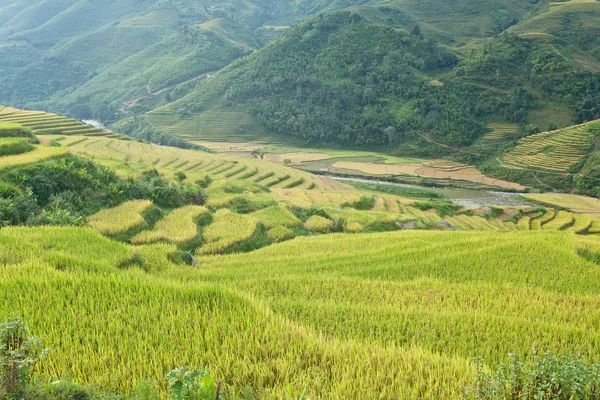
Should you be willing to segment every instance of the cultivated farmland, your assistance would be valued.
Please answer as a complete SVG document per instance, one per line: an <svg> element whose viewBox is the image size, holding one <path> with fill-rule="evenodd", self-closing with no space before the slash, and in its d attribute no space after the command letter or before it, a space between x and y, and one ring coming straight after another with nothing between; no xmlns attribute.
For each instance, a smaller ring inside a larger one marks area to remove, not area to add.
<svg viewBox="0 0 600 400"><path fill-rule="evenodd" d="M591 124L584 124L562 129L529 136L520 140L516 148L505 155L501 160L503 166L514 169L527 169L558 173L568 172L569 168L580 160L592 146L594 134L589 128Z"/></svg>
<svg viewBox="0 0 600 400"><path fill-rule="evenodd" d="M597 359L600 271L595 264L578 255L578 250L600 251L597 239L560 232L510 233L405 232L301 238L248 254L200 257L201 269L171 264L165 256L176 249L167 245L153 249L137 248L106 239L85 228L10 228L0 231L0 243L6 262L0 273L0 319L19 311L37 335L43 335L52 351L36 373L43 379L57 380L69 375L77 382L100 385L106 390L124 392L145 377L161 383L164 373L177 365L209 365L213 374L237 389L247 385L266 388L266 398L282 398L288 386L325 399L381 397L457 399L473 378L475 358L482 357L487 366L506 359L509 352L529 356L536 348L562 353L580 353L588 359ZM144 253L146 263L160 263L164 268L145 272L137 268L116 268L140 257Z"/></svg>
<svg viewBox="0 0 600 400"><path fill-rule="evenodd" d="M104 136L120 136L86 124L78 120L55 114L39 111L32 111L22 110L10 107L5 107L0 112L0 122L9 123L15 123L31 129L35 134L52 134L75 135Z"/></svg>

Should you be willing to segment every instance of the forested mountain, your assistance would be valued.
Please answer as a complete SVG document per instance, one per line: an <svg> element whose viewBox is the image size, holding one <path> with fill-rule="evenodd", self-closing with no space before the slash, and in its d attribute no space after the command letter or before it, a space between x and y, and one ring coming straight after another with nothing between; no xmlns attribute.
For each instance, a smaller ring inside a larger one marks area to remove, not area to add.
<svg viewBox="0 0 600 400"><path fill-rule="evenodd" d="M422 136L453 146L467 147L487 132L488 121L505 121L544 130L550 123L563 126L592 119L598 114L599 28L600 5L597 1L483 0L336 0L265 0L214 2L206 0L115 0L103 1L82 0L6 1L0 4L0 103L53 110L82 118L95 118L110 122L169 104L166 109L193 118L206 110L236 105L248 110L265 133L275 133L313 143L336 142L346 145L373 145L392 152L436 153L449 150L422 140Z"/></svg>
<svg viewBox="0 0 600 400"><path fill-rule="evenodd" d="M466 147L487 132L486 123L492 119L528 125L558 123L563 125L590 120L597 116L600 79L589 62L585 66L579 61L584 50L558 39L536 40L507 31L468 49L445 46L415 25L409 32L377 22L378 7L359 7L346 11L323 14L300 23L269 46L229 66L206 82L200 83L196 91L168 108L194 114L211 108L244 105L265 130L312 143L337 142L352 146L363 145L379 146L394 152L428 154L444 152L448 149L422 141L422 136L452 146ZM394 26L394 12L389 11ZM590 54L586 59L595 60Z"/></svg>

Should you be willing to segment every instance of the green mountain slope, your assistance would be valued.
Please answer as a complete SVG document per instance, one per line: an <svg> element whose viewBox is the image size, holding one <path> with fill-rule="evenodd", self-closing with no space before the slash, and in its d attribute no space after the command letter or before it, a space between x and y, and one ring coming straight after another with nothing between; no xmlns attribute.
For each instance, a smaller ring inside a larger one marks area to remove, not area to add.
<svg viewBox="0 0 600 400"><path fill-rule="evenodd" d="M127 102L137 103L136 99L144 95L177 85L192 79L203 73L219 69L260 45L254 34L243 25L229 18L236 16L228 11L231 4L209 10L207 3L188 0L178 2L118 0L103 2L64 0L45 0L41 2L20 1L0 6L0 73L1 101L6 104L34 107L38 105L58 111L75 114L81 103L89 107L94 117L109 120L115 120L115 113ZM237 11L244 16L258 11L249 6L238 6ZM169 96L182 96L183 87Z"/></svg>

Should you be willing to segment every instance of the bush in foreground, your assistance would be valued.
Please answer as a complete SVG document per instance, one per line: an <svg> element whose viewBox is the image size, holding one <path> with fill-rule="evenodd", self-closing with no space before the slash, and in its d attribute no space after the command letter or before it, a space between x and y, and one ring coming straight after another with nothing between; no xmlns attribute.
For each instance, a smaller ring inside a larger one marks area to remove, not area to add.
<svg viewBox="0 0 600 400"><path fill-rule="evenodd" d="M474 400L493 400L500 399L523 400L588 400L600 398L600 363L592 364L587 363L578 356L570 355L557 356L547 352L536 356L531 360L524 360L515 355L511 355L510 361L499 365L496 372L487 372L478 364L476 380L472 388L467 391L467 398Z"/></svg>

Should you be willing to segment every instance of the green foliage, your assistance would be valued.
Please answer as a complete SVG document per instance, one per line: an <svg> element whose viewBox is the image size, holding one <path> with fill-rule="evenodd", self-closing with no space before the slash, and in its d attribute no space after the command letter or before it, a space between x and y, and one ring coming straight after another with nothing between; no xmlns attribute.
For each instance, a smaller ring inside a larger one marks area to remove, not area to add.
<svg viewBox="0 0 600 400"><path fill-rule="evenodd" d="M300 221L305 222L312 216L319 216L328 219L332 219L327 212L320 208L314 207L307 209L299 207L290 207L290 210Z"/></svg>
<svg viewBox="0 0 600 400"><path fill-rule="evenodd" d="M362 196L358 201L352 202L346 202L341 205L343 207L348 207L353 208L357 210L362 210L364 211L373 209L373 208L375 204L375 198L373 197Z"/></svg>
<svg viewBox="0 0 600 400"><path fill-rule="evenodd" d="M287 32L271 46L229 67L210 80L200 84L197 92L173 106L200 112L207 104L220 100L223 104L246 102L253 104L252 113L265 128L287 136L310 142L338 141L347 144L392 146L415 138L410 131L418 130L439 138L446 143L470 143L484 132L484 126L471 117L478 99L457 96L459 89L451 85L435 86L423 78L423 73L454 66L458 62L455 56L429 40L422 40L407 33L361 21L355 22L350 12L338 12L320 16L302 23ZM411 110L407 114L400 110Z"/></svg>
<svg viewBox="0 0 600 400"><path fill-rule="evenodd" d="M128 200L139 199L151 200L160 207L171 209L190 204L204 204L205 196L200 188L187 185L175 185L166 181L155 171L148 171L138 179L124 179L119 177L110 169L77 157L70 157L40 163L25 167L14 169L3 174L0 179L5 182L0 188L0 222L2 226L11 225L80 225L84 217L95 213L102 209L116 206Z"/></svg>
<svg viewBox="0 0 600 400"><path fill-rule="evenodd" d="M0 325L0 397L16 395L29 381L31 369L41 360L45 357L47 351L39 339L30 336L26 325L20 318L11 318Z"/></svg>
<svg viewBox="0 0 600 400"><path fill-rule="evenodd" d="M166 376L168 387L171 394L170 400L214 400L217 396L218 388L214 378L210 374L207 369L199 370L188 368L178 368L169 372Z"/></svg>
<svg viewBox="0 0 600 400"><path fill-rule="evenodd" d="M600 396L600 363L590 364L584 361L581 357L574 355L568 355L558 356L548 352L536 356L531 360L524 360L515 355L511 355L510 361L499 365L496 371L491 373L485 371L481 363L477 371L477 376L473 387L468 390L468 398L475 400L507 399L524 400L550 399L554 400L595 399Z"/></svg>

